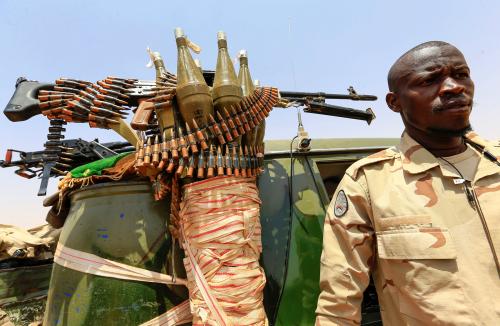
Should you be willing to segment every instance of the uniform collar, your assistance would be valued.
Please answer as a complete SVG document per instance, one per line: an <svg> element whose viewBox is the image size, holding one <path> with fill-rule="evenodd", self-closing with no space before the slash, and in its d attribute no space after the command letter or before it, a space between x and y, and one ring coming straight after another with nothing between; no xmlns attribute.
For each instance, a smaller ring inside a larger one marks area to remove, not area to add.
<svg viewBox="0 0 500 326"><path fill-rule="evenodd" d="M447 177L459 177L458 175L442 167L441 162L431 153L407 134L405 131L401 138L400 144L398 146L401 152L402 164L403 170L411 174L418 174L439 166L443 175ZM478 167L478 171L474 180L478 180L486 176L500 172L500 167L482 155ZM486 141L473 132L469 132L464 136L470 143L475 144L482 148L489 151L499 159L500 159L500 147L491 146L493 145Z"/></svg>
<svg viewBox="0 0 500 326"><path fill-rule="evenodd" d="M401 153L402 162L403 170L411 174L416 174L424 172L433 168L440 165L437 158L421 145L418 143L405 132L403 132L399 146Z"/></svg>
<svg viewBox="0 0 500 326"><path fill-rule="evenodd" d="M475 146L478 151L482 152L481 159L478 166L478 171L476 175L475 180L476 181L484 177L498 173L500 173L500 166L496 163L489 159L484 156L484 152L486 151L490 153L496 157L497 162L500 162L500 147L494 145L494 144L483 139L478 135L474 132L470 132L465 135L466 140L471 143L478 146Z"/></svg>

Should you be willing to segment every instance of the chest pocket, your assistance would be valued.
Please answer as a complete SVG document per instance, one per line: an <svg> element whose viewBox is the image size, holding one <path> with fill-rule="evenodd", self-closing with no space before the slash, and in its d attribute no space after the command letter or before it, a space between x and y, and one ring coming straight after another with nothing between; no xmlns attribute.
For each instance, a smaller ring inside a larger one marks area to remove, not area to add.
<svg viewBox="0 0 500 326"><path fill-rule="evenodd" d="M434 227L417 227L411 228L381 231L376 233L378 254L381 259L396 259L400 260L409 259L456 259L457 255L456 249L450 234L448 230L444 228Z"/></svg>

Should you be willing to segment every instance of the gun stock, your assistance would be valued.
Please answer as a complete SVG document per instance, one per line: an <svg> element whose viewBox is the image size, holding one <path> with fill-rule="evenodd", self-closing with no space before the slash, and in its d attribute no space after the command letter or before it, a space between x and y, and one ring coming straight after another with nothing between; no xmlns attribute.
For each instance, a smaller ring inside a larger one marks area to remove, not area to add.
<svg viewBox="0 0 500 326"><path fill-rule="evenodd" d="M35 81L29 81L25 78L19 77L16 83L16 88L14 93L4 110L4 113L8 119L14 122L24 121L42 112L39 107L39 101L37 97L40 90L51 90L56 85L48 83L42 83Z"/></svg>

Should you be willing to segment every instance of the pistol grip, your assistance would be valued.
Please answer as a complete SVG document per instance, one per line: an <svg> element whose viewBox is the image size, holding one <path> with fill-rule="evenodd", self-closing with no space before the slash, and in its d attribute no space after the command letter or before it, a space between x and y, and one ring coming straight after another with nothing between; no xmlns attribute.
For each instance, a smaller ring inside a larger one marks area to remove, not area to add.
<svg viewBox="0 0 500 326"><path fill-rule="evenodd" d="M142 101L139 105L135 113L131 122L132 129L144 131L148 129L150 119L154 109L154 103L145 101Z"/></svg>

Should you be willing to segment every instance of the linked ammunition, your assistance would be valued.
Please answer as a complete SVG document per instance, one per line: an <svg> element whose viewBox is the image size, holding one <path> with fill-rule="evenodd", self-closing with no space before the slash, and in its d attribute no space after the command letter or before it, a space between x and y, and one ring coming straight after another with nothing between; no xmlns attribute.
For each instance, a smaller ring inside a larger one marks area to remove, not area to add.
<svg viewBox="0 0 500 326"><path fill-rule="evenodd" d="M126 88L119 86L111 84L108 84L102 81L97 81L97 84L102 87L108 89L122 93L126 92L127 90Z"/></svg>
<svg viewBox="0 0 500 326"><path fill-rule="evenodd" d="M244 155L246 163L247 176L249 177L253 177L254 176L252 172L251 155L250 157L248 147L249 146L245 145L244 150Z"/></svg>
<svg viewBox="0 0 500 326"><path fill-rule="evenodd" d="M99 92L106 95L113 96L114 94L114 96L127 99L130 98L128 95L122 93L109 89L105 88L95 84L92 84L93 88L94 88Z"/></svg>
<svg viewBox="0 0 500 326"><path fill-rule="evenodd" d="M160 148L159 139L158 135L156 135L154 140L153 151L152 159L152 163L154 166L158 166L160 161Z"/></svg>
<svg viewBox="0 0 500 326"><path fill-rule="evenodd" d="M167 101L169 102L174 98L174 94L172 93L170 93L166 95L162 95L158 96L148 99L149 102L159 103Z"/></svg>
<svg viewBox="0 0 500 326"><path fill-rule="evenodd" d="M105 79L104 78L104 83L113 85L120 86L124 88L130 88L134 87L134 83L130 81L122 80L114 78L109 78L109 77Z"/></svg>
<svg viewBox="0 0 500 326"><path fill-rule="evenodd" d="M54 86L54 90L62 92L72 93L75 94L79 94L80 90L78 89L72 88L70 87Z"/></svg>
<svg viewBox="0 0 500 326"><path fill-rule="evenodd" d="M113 118L121 118L123 119L127 117L123 115L122 115L117 112L102 108L94 106L90 106L90 111L104 117Z"/></svg>
<svg viewBox="0 0 500 326"><path fill-rule="evenodd" d="M178 162L177 171L176 169L176 174L177 176L181 176L184 171L185 164L185 160L184 157L181 157Z"/></svg>
<svg viewBox="0 0 500 326"><path fill-rule="evenodd" d="M236 111L233 106L230 107L231 113L233 115L231 115L236 123L236 125L238 129L238 133L241 135L245 134L245 130L243 127L243 125L239 117L237 112Z"/></svg>
<svg viewBox="0 0 500 326"><path fill-rule="evenodd" d="M186 129L186 133L187 141L189 144L192 154L196 154L198 153L198 149L196 141L195 136L192 132L190 128L188 123L187 122L185 123Z"/></svg>
<svg viewBox="0 0 500 326"><path fill-rule="evenodd" d="M227 142L231 142L233 139L230 132L228 127L225 122L225 121L219 111L217 111L216 114L220 124L222 131L223 129L225 139Z"/></svg>
<svg viewBox="0 0 500 326"><path fill-rule="evenodd" d="M62 99L57 99L59 100L54 100L45 102L41 102L39 105L40 109L43 109L51 107L57 107L63 105L65 105L64 104L66 100Z"/></svg>
<svg viewBox="0 0 500 326"><path fill-rule="evenodd" d="M245 110L243 113L247 120L249 125L250 129L251 130L255 129L256 125L250 112Z"/></svg>
<svg viewBox="0 0 500 326"><path fill-rule="evenodd" d="M225 160L226 174L227 176L231 176L232 174L232 169L233 165L232 164L231 153L228 145L226 145L225 152Z"/></svg>
<svg viewBox="0 0 500 326"><path fill-rule="evenodd" d="M137 152L137 157L136 161L137 161L136 165L140 167L141 166L143 165L144 155L144 139L141 133L140 142L139 140L137 147L139 148L135 151Z"/></svg>
<svg viewBox="0 0 500 326"><path fill-rule="evenodd" d="M195 120L194 119L192 120L194 128L196 129L195 134L199 142L200 142L201 150L205 150L208 149L207 141L208 137L205 136L204 132L202 132L198 126Z"/></svg>
<svg viewBox="0 0 500 326"><path fill-rule="evenodd" d="M236 177L240 176L240 166L238 154L236 147L237 147L235 143L235 146L232 147L232 154L233 172L234 176Z"/></svg>
<svg viewBox="0 0 500 326"><path fill-rule="evenodd" d="M219 124L215 121L214 117L210 114L209 115L209 120L210 122L208 126L209 129L213 136L214 135L218 140L220 145L222 145L226 143L225 139L220 129Z"/></svg>
<svg viewBox="0 0 500 326"><path fill-rule="evenodd" d="M70 100L72 101L68 101L67 104L68 108L74 109L73 110L73 111L84 114L89 114L91 111L86 107L77 102L78 101Z"/></svg>
<svg viewBox="0 0 500 326"><path fill-rule="evenodd" d="M97 99L93 101L93 102L95 106L106 108L110 108L114 110L119 111L125 110L125 108L109 102L98 100Z"/></svg>
<svg viewBox="0 0 500 326"><path fill-rule="evenodd" d="M195 166L195 156L193 155L192 154L189 158L189 163L188 168L186 173L186 177L191 178L193 177Z"/></svg>
<svg viewBox="0 0 500 326"><path fill-rule="evenodd" d="M223 108L223 113L224 111L225 118L227 121L232 134L234 139L238 138L240 135L237 128L235 123L226 108Z"/></svg>
<svg viewBox="0 0 500 326"><path fill-rule="evenodd" d="M151 137L148 137L147 139L144 156L144 166L149 166L151 163L151 156L152 152L151 141Z"/></svg>
<svg viewBox="0 0 500 326"><path fill-rule="evenodd" d="M204 178L205 171L205 162L204 151L202 150L203 151L199 151L198 160L198 162L197 167L198 165L197 176L199 178Z"/></svg>
<svg viewBox="0 0 500 326"><path fill-rule="evenodd" d="M107 95L101 94L102 93L98 93L94 96L99 99L99 100L111 102L116 102L119 104L123 105L127 105L128 104L126 101L119 99L118 98Z"/></svg>
<svg viewBox="0 0 500 326"><path fill-rule="evenodd" d="M207 165L207 178L209 178L214 177L215 163L215 158L213 149L213 145L210 145L208 160Z"/></svg>
<svg viewBox="0 0 500 326"><path fill-rule="evenodd" d="M59 79L54 82L58 85L65 86L73 88L84 88L88 85L71 80L63 80Z"/></svg>
<svg viewBox="0 0 500 326"><path fill-rule="evenodd" d="M185 138L182 128L179 125L178 130L178 137L179 147L181 152L181 156L187 161L189 157L186 139Z"/></svg>
<svg viewBox="0 0 500 326"><path fill-rule="evenodd" d="M252 130L250 123L247 119L245 114L242 110L239 104L239 102L236 106L235 104L236 111L238 112L239 119L242 121L245 131L248 132Z"/></svg>
<svg viewBox="0 0 500 326"><path fill-rule="evenodd" d="M70 78L66 78L62 77L60 78L59 79L59 80L66 81L72 81L80 84L87 85L91 85L92 83L88 81L81 80Z"/></svg>
<svg viewBox="0 0 500 326"><path fill-rule="evenodd" d="M217 158L216 162L217 170L217 175L224 175L224 161L222 155L222 151L220 146L218 146L217 149Z"/></svg>
<svg viewBox="0 0 500 326"><path fill-rule="evenodd" d="M239 146L239 151L238 156L239 154L239 160L240 164L241 172L242 177L247 177L246 160L244 155L243 152L242 147L244 146Z"/></svg>
<svg viewBox="0 0 500 326"><path fill-rule="evenodd" d="M172 137L170 141L170 148L172 156L173 159L176 160L179 158L179 153L178 151L179 147L177 139L176 139L174 130L172 130Z"/></svg>
<svg viewBox="0 0 500 326"><path fill-rule="evenodd" d="M70 99L74 97L74 95L72 94L50 94L48 95L39 95L38 98L39 101L44 102L48 101L57 100Z"/></svg>
<svg viewBox="0 0 500 326"><path fill-rule="evenodd" d="M168 173L172 173L175 166L175 162L172 156L169 160L169 162L167 166L166 171Z"/></svg>

